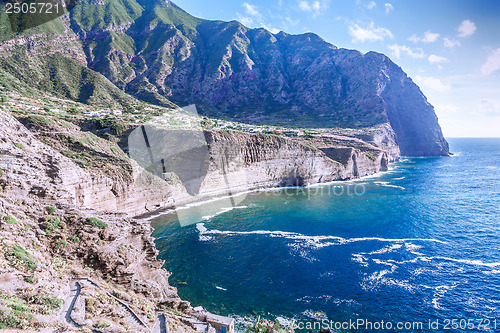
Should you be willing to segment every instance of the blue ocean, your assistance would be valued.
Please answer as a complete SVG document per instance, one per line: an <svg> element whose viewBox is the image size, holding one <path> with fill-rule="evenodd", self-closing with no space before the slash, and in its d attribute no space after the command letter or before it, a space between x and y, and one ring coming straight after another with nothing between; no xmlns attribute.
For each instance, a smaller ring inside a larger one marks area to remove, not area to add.
<svg viewBox="0 0 500 333"><path fill-rule="evenodd" d="M181 227L174 214L165 214L152 219L160 259L165 260L165 268L174 273L169 282L177 287L181 297L216 313L235 316L241 325L258 317L279 318L282 323L317 322L341 323L360 320L377 324L379 328L362 326L355 329L337 326L331 331L348 332L362 331L411 332L500 332L500 139L449 139L452 157L428 158L404 158L393 164L388 172L358 180L301 188L266 191L251 193L234 209L224 209L188 227ZM392 324L391 328L381 328L380 321ZM395 329L396 323L406 323L406 328Z"/></svg>

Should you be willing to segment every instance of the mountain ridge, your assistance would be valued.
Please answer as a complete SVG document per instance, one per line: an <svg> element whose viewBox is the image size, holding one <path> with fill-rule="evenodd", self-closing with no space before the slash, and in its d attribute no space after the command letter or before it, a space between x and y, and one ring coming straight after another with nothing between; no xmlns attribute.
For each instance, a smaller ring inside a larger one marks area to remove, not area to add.
<svg viewBox="0 0 500 333"><path fill-rule="evenodd" d="M369 127L389 122L396 132L403 155L431 156L448 154L448 145L443 136L433 109L421 91L405 73L385 55L374 52L363 54L358 51L338 48L312 33L293 35L282 32L274 34L262 28L250 29L236 21L225 22L204 20L192 16L170 1L121 0L117 1L82 1L69 15L50 23L56 31L65 31L75 44L56 48L53 52L61 51L73 60L78 59L83 66L105 77L103 82L99 75L94 79L107 91L114 91L113 86L125 93L146 102L166 106L196 104L202 115L245 122L304 127ZM94 103L90 98L78 98L81 102ZM68 98L75 99L75 94L66 94ZM111 92L106 95L112 96L120 93Z"/></svg>

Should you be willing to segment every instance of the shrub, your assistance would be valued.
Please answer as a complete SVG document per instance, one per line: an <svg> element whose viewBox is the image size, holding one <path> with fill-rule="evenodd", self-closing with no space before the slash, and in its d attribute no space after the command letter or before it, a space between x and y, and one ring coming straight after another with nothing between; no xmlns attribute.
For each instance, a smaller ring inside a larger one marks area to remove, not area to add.
<svg viewBox="0 0 500 333"><path fill-rule="evenodd" d="M14 143L14 146L20 149L24 149L24 145L20 143Z"/></svg>
<svg viewBox="0 0 500 333"><path fill-rule="evenodd" d="M76 236L71 236L70 239L71 242L75 243L79 243L80 241L80 239Z"/></svg>
<svg viewBox="0 0 500 333"><path fill-rule="evenodd" d="M69 150L62 150L61 153L63 155L66 157L74 159L75 157L76 159L75 153Z"/></svg>
<svg viewBox="0 0 500 333"><path fill-rule="evenodd" d="M46 210L50 216L51 215L54 213L55 213L56 209L56 208L52 206L48 206L47 205Z"/></svg>
<svg viewBox="0 0 500 333"><path fill-rule="evenodd" d="M10 251L7 251L4 255L6 259L11 260L16 259L20 262L24 264L30 269L35 270L37 267L37 263L35 258L21 246L17 244L15 244Z"/></svg>
<svg viewBox="0 0 500 333"><path fill-rule="evenodd" d="M9 216L8 215L3 218L6 223L14 225L18 223L18 222L15 217Z"/></svg>
<svg viewBox="0 0 500 333"><path fill-rule="evenodd" d="M51 215L46 218L45 219L45 231L48 235L49 234L58 229L60 225L61 222L59 218Z"/></svg>
<svg viewBox="0 0 500 333"><path fill-rule="evenodd" d="M21 319L11 314L7 314L2 311L0 311L0 329L15 328L22 328L23 323Z"/></svg>
<svg viewBox="0 0 500 333"><path fill-rule="evenodd" d="M56 243L56 248L64 247L67 246L68 242L62 239L60 240Z"/></svg>
<svg viewBox="0 0 500 333"><path fill-rule="evenodd" d="M49 310L57 310L61 307L64 302L64 300L51 296L46 296L42 294L38 293L40 294L36 294L30 298L28 302L32 304L40 305Z"/></svg>
<svg viewBox="0 0 500 333"><path fill-rule="evenodd" d="M31 284L37 283L36 282L36 278L33 276L27 276L26 278L25 276L25 281Z"/></svg>
<svg viewBox="0 0 500 333"><path fill-rule="evenodd" d="M87 218L86 221L90 223L92 226L97 227L101 229L105 229L108 225L101 220L93 217L89 217L91 218Z"/></svg>
<svg viewBox="0 0 500 333"><path fill-rule="evenodd" d="M14 303L9 305L9 307L15 311L20 312L29 312L30 310L27 306L26 304L22 303Z"/></svg>
<svg viewBox="0 0 500 333"><path fill-rule="evenodd" d="M103 329L111 326L111 324L101 320L101 321L98 322L93 325L94 328L99 329Z"/></svg>
<svg viewBox="0 0 500 333"><path fill-rule="evenodd" d="M96 300L94 298L90 297L85 299L85 306L86 312L90 313L92 314L96 312L95 308L95 304Z"/></svg>
<svg viewBox="0 0 500 333"><path fill-rule="evenodd" d="M0 177L3 176L3 172L4 173L2 169L0 169Z"/></svg>
<svg viewBox="0 0 500 333"><path fill-rule="evenodd" d="M27 118L30 123L35 124L41 127L55 124L54 120L48 117L37 115L31 115Z"/></svg>

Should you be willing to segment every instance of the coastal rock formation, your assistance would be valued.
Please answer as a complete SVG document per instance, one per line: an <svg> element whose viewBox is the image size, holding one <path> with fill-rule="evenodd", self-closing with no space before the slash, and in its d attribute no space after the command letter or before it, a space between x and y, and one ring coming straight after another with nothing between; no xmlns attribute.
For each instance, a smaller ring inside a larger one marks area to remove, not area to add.
<svg viewBox="0 0 500 333"><path fill-rule="evenodd" d="M139 166L135 161L122 154L118 145L83 130L78 126L69 122L36 116L21 117L21 121L28 127L29 131L16 120L4 114L6 124L33 142L40 140L66 155L47 152L40 156L35 153L31 162L45 166L51 171L47 174L33 173L29 185L25 185L42 200L64 200L77 206L106 211L121 212L134 216L217 196L257 189L291 186L302 186L338 180L353 179L387 170L388 163L397 160L400 156L394 133L388 125L378 127L372 130L371 134L362 132L358 138L319 132L307 139L291 138L277 135L257 134L226 130L207 130L190 136L201 135L207 146L207 169L198 176L196 190L192 190L181 177L187 166L199 162L200 154L196 153L193 160L181 162L180 168L164 182L162 173L154 175L144 170L148 165ZM59 193L52 193L47 183L58 184ZM86 173L81 167L88 168L94 171ZM75 167L73 161L79 163L80 167ZM145 145L141 150L148 152ZM29 181L20 177L19 181Z"/></svg>
<svg viewBox="0 0 500 333"><path fill-rule="evenodd" d="M157 251L151 236L152 229L148 221L129 219L123 214L86 209L75 205L75 184L88 185L89 173L55 150L40 142L16 119L0 110L0 221L0 270L2 299L0 303L2 325L8 321L8 327L41 329L58 327L67 333L78 329L66 322L64 312L57 312L70 293L70 284L81 277L90 277L121 298L126 300L148 325L152 326L156 320L154 312L169 308L189 314L192 309L189 303L180 299L175 289L168 284L169 273L162 268L163 262L156 260ZM91 325L101 320L113 326L114 333L128 331L120 316L114 316L113 305L99 311L99 302L106 300L96 295L91 304L85 303L87 314L95 316L84 317ZM26 314L9 311L10 302L21 304ZM179 323L179 332L188 332L194 329ZM100 206L94 202L91 206ZM134 331L143 331L136 327ZM46 304L50 300L48 309Z"/></svg>

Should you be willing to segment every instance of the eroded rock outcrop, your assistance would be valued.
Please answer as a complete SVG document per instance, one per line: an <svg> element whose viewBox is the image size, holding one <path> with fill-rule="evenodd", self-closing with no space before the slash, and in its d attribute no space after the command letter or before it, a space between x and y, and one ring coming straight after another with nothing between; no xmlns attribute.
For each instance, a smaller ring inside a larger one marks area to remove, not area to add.
<svg viewBox="0 0 500 333"><path fill-rule="evenodd" d="M191 308L189 303L180 299L175 289L168 284L169 273L162 268L162 262L156 259L157 251L151 235L152 229L148 221L129 219L123 214L88 209L75 205L75 187L82 185L91 186L89 172L79 167L70 159L37 140L22 124L8 114L0 111L0 213L0 268L2 300L0 306L2 313L13 318L10 324L15 328L36 328L40 329L59 327L68 332L78 330L66 321L65 313L56 313L70 293L72 282L81 277L89 277L127 301L147 325L152 326L156 320L155 312L170 309L188 314ZM85 302L86 320L95 323L106 317L114 332L141 331L137 328L127 328L119 316L113 317L114 309L109 307L100 312L96 310L99 300L97 295L91 306ZM9 311L9 302L16 302L26 308L30 315L22 316ZM190 327L183 327L180 332L190 332ZM50 307L43 305L50 301Z"/></svg>

